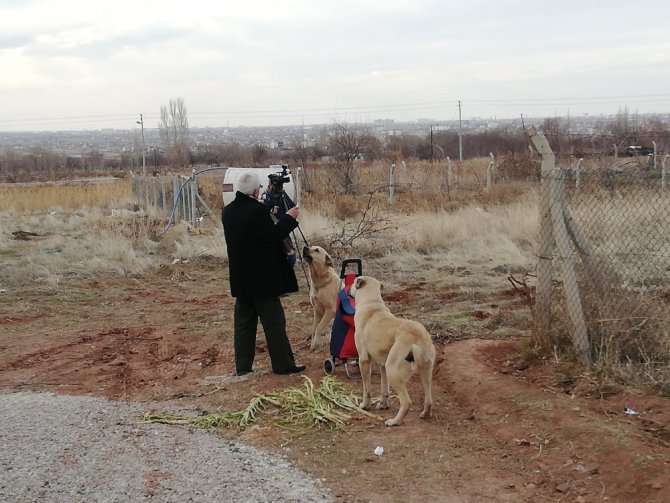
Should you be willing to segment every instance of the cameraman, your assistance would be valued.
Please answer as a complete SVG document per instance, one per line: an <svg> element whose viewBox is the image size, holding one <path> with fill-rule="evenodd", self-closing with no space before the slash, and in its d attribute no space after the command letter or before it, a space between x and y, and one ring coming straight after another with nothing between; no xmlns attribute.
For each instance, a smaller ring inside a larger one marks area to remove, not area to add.
<svg viewBox="0 0 670 503"><path fill-rule="evenodd" d="M229 261L229 276L231 295L236 298L234 312L234 340L236 375L243 376L253 371L258 319L263 325L273 372L277 374L297 373L305 370L305 365L297 365L286 332L285 314L279 297L284 294L299 291L294 269L288 264L282 242L298 224L299 208L292 207L275 224L268 210L258 199L261 187L259 175L248 171L240 176L235 199L222 209L222 220Z"/></svg>
<svg viewBox="0 0 670 503"><path fill-rule="evenodd" d="M295 204L289 196L283 191L283 181L278 185L273 184L272 175L270 175L267 189L261 197L261 200L270 211L273 217L273 220L277 221L283 217L289 209L295 207ZM297 256L293 242L290 236L284 240L285 253L290 266L294 267L297 261Z"/></svg>
<svg viewBox="0 0 670 503"><path fill-rule="evenodd" d="M287 210L295 207L295 204L287 194L283 192L283 188L277 189L270 180L267 188L261 199L273 215L278 219L285 215Z"/></svg>

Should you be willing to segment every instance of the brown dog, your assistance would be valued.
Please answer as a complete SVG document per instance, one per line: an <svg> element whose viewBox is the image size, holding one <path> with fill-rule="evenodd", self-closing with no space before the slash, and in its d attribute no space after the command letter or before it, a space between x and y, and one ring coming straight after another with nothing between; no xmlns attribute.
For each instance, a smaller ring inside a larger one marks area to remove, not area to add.
<svg viewBox="0 0 670 503"><path fill-rule="evenodd" d="M310 348L314 349L318 346L328 342L330 325L334 318L337 306L337 298L340 287L341 280L333 268L332 260L328 253L320 246L304 247L302 256L308 265L310 285L310 301L314 310L314 315Z"/></svg>
<svg viewBox="0 0 670 503"><path fill-rule="evenodd" d="M397 393L400 403L399 411L395 417L384 422L388 426L393 426L401 423L412 402L407 391L407 384L412 375L418 371L424 390L424 406L420 418L430 417L432 405L432 376L436 355L436 351L430 335L423 325L415 321L395 317L385 305L381 296L381 283L372 277L358 276L349 293L356 299L355 324L355 340L359 355L359 363L363 386L363 399L360 405L364 410L371 406L370 384L371 376L371 360L380 365L381 381L381 399L377 405L377 409L388 409L389 386Z"/></svg>

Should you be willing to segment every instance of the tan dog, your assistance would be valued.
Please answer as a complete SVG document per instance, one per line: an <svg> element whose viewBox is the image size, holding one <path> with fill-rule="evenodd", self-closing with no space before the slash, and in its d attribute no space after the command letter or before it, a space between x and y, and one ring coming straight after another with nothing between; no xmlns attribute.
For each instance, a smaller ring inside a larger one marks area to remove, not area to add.
<svg viewBox="0 0 670 503"><path fill-rule="evenodd" d="M314 310L314 316L310 349L314 349L318 346L328 342L330 325L335 316L337 305L337 298L340 287L341 280L333 268L332 260L328 253L320 246L304 247L302 256L308 265L310 285L310 301Z"/></svg>
<svg viewBox="0 0 670 503"><path fill-rule="evenodd" d="M385 305L381 296L381 283L372 277L358 276L349 293L356 299L355 326L355 340L359 355L359 363L363 386L363 398L360 407L367 410L371 404L370 386L371 374L371 360L380 365L381 381L381 399L377 405L377 409L387 409L389 405L389 385L397 393L400 403L399 411L395 417L384 422L388 426L393 426L401 423L412 402L407 391L407 382L417 370L421 378L424 392L424 406L420 418L430 417L432 405L432 376L436 355L436 351L430 335L419 322L395 317Z"/></svg>

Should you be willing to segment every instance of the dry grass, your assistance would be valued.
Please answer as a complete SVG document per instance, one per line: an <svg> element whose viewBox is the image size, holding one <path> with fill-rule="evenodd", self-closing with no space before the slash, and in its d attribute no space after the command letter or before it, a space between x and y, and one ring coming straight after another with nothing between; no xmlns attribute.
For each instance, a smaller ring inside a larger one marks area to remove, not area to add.
<svg viewBox="0 0 670 503"><path fill-rule="evenodd" d="M52 210L65 209L74 210L84 208L95 208L122 207L132 201L132 189L128 179L106 183L95 184L85 183L67 183L57 184L53 183L35 184L0 184L0 201L2 201L2 210L20 213L29 213Z"/></svg>
<svg viewBox="0 0 670 503"><path fill-rule="evenodd" d="M76 186L68 185L3 187L12 211L1 212L0 256L11 259L0 275L3 284L36 280L55 285L65 274L93 274L97 271L113 271L119 274L132 274L155 267L162 262L208 255L226 258L225 244L218 219L221 176L211 174L198 179L201 192L216 214L196 229L180 223L163 233L166 220L140 211L131 211L130 182L126 180L98 186ZM458 199L414 190L399 194L396 205L390 207L387 195L373 189L370 194L349 195L328 193L327 172L321 169L320 191L304 194L300 228L312 244L323 244L339 260L348 256L360 256L367 259L402 262L404 257L423 256L435 254L452 263L463 265L475 261L488 268L520 267L532 260L535 222L532 207L536 204L534 192L501 188L489 194L483 194L478 188ZM437 168L436 164L419 163L409 167L417 176L426 176ZM384 167L379 163L361 171L361 176L371 180L381 177ZM35 233L28 243L16 240L14 233L22 231ZM434 197L435 205L428 204L426 196ZM470 171L482 168L475 164Z"/></svg>
<svg viewBox="0 0 670 503"><path fill-rule="evenodd" d="M388 165L379 163L360 168L358 194L344 195L332 186L328 168L305 170L313 188L302 195L301 229L311 244L326 246L338 264L343 258L363 257L368 272L381 275L390 288L399 288L407 280L458 290L459 297L477 303L479 291L497 288L508 274L534 271L538 220L538 196L533 184L499 183L488 193L483 188L487 158L458 166L460 179L469 181L447 192L436 182L444 166L420 162L397 170L399 186L393 206L388 199ZM55 288L65 276L90 276L102 271L130 275L157 268L160 264L206 255L227 257L219 217L221 175L212 175L199 179L200 190L215 214L196 229L182 223L164 232L166 218L131 210L130 183L125 181L101 186L4 186L0 188L6 210L0 214L0 289L17 283L36 282ZM636 270L621 263L623 251L632 256L644 249L654 250L639 239L622 242L620 236L636 226L654 227L648 239L668 243L667 228L660 220L649 220L644 211L645 196L636 200L634 209L626 209L623 203L631 196L597 193L588 202L574 203L575 219L591 218L603 212L611 220L595 222L588 236L596 255L613 252L610 266L623 272L625 290L617 290L605 307L595 307L600 300L584 289L585 309L594 321L588 321L591 339L606 372L624 379L640 379L663 384L668 382L669 338L662 318L667 312L667 295L656 301L663 312L654 318L639 312L649 301L635 284L642 276L657 284L660 277L646 274L648 269L667 262L667 255L636 262ZM555 341L566 337L564 325L556 324ZM18 231L36 234L25 241L16 240ZM554 302L558 319L567 318L559 302ZM623 307L617 307L615 300L624 300ZM653 337L646 335L651 328Z"/></svg>
<svg viewBox="0 0 670 503"><path fill-rule="evenodd" d="M120 274L133 274L149 268L154 261L150 253L155 246L150 237L150 231L146 225L138 225L134 220L139 217L114 217L98 208L90 208L74 212L54 211L24 215L4 212L0 214L2 229L0 233L0 256L4 258L5 265L0 272L0 280L4 285L35 281L53 285L58 284L64 275L91 275L99 271L114 272ZM19 240L20 233L27 233L25 240Z"/></svg>

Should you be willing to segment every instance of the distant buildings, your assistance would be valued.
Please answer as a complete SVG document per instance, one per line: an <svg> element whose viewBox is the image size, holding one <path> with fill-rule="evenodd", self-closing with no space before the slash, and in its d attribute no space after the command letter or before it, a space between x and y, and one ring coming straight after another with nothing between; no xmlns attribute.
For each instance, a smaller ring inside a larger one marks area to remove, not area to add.
<svg viewBox="0 0 670 503"><path fill-rule="evenodd" d="M141 152L142 144L139 129L131 130L102 129L85 131L29 132L0 132L0 152L9 151L20 154L42 148L72 156L80 156L95 151L107 158L124 154ZM190 144L193 149L204 149L209 146L224 144L238 144L244 147L262 146L272 151L292 148L296 145L311 147L323 141L332 125L295 126L190 128ZM383 142L394 136L413 135L425 138L430 135L430 129L444 131L459 131L458 120L441 121L424 118L413 122L397 122L392 119L378 119L369 124L360 124ZM470 118L461 122L463 133L480 132L502 128L521 128L521 119ZM569 117L569 134L591 134L606 122L615 120L616 116L593 116ZM155 148L160 151L161 145L157 129L145 128L145 141L147 152L153 153ZM652 117L670 128L670 114L659 114ZM541 125L545 118L525 118L525 125ZM637 120L644 120L646 116L639 116Z"/></svg>

